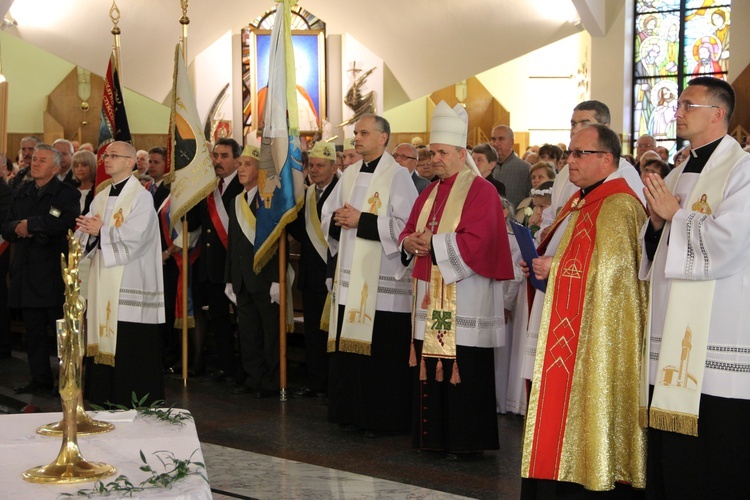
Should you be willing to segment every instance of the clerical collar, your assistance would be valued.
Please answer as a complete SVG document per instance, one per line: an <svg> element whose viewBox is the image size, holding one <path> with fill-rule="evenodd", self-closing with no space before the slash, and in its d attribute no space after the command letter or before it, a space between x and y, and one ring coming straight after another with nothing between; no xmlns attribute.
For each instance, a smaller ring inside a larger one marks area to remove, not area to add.
<svg viewBox="0 0 750 500"><path fill-rule="evenodd" d="M601 185L605 182L606 178L599 181L588 187L584 188L581 189L581 198L583 198L588 194Z"/></svg>
<svg viewBox="0 0 750 500"><path fill-rule="evenodd" d="M451 186L454 184L458 174L458 171L457 173L447 178L443 179L438 178L439 180L439 185Z"/></svg>
<svg viewBox="0 0 750 500"><path fill-rule="evenodd" d="M713 153L718 146L719 142L724 138L722 137L712 142L697 148L690 150L690 154L688 162L684 170L685 173L701 173L706 164Z"/></svg>
<svg viewBox="0 0 750 500"><path fill-rule="evenodd" d="M373 173L378 164L382 157L382 154L381 156L370 162L369 163L364 161L364 159L362 160L363 162L361 169L360 167L360 172L365 173Z"/></svg>
<svg viewBox="0 0 750 500"><path fill-rule="evenodd" d="M118 183L112 183L110 187L109 196L110 197L117 197L122 191L122 190L128 179L127 177L122 181Z"/></svg>

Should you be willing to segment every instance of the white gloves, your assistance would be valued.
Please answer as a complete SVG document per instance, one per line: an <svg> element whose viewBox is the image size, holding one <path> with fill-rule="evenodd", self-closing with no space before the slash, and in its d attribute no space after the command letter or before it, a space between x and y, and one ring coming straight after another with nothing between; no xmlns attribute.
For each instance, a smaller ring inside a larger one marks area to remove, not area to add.
<svg viewBox="0 0 750 500"><path fill-rule="evenodd" d="M271 303L275 303L280 304L280 290L279 283L275 282L271 285L270 291Z"/></svg>
<svg viewBox="0 0 750 500"><path fill-rule="evenodd" d="M230 283L226 283L224 292L228 299L235 305L237 305L237 299L236 295L233 291L232 284Z"/></svg>

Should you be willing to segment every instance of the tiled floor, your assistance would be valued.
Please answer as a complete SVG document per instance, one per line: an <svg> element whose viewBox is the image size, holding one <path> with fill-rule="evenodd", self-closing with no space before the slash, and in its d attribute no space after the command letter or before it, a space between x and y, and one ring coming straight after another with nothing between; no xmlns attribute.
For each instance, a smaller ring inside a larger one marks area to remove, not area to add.
<svg viewBox="0 0 750 500"><path fill-rule="evenodd" d="M368 439L358 433L345 432L326 421L327 409L318 399L291 399L282 403L276 398L258 400L249 395L233 395L229 383L211 383L203 379L190 380L186 388L179 379L167 377L167 404L190 410L194 415L215 498L438 498L519 498L520 445L523 422L519 416L498 415L501 449L472 462L449 462L440 454L417 454L411 449L409 435L397 435ZM60 411L60 403L47 394L31 395L14 395L12 388L27 382L27 367L22 354L14 351L14 357L0 360L0 412L35 411ZM297 381L294 374L300 370L290 366L290 384Z"/></svg>

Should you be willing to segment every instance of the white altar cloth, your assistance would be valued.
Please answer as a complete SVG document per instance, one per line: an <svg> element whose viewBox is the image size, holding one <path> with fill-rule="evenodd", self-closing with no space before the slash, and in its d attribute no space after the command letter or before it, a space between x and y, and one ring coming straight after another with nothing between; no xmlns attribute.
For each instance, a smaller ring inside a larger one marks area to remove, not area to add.
<svg viewBox="0 0 750 500"><path fill-rule="evenodd" d="M103 480L105 484L120 475L125 475L135 486L151 475L138 469L143 464L140 458L141 450L152 468L158 472L164 471L160 461L152 454L157 451L170 451L178 459L186 459L192 455L191 462L204 462L194 422L186 421L184 426L171 424L152 417L138 416L133 422L115 422L115 429L108 433L90 436L78 436L78 444L82 455L87 461L105 462L116 467L115 474ZM62 437L52 437L36 434L36 427L61 420L62 413L47 413L0 415L0 482L2 489L0 497L11 499L33 498L38 499L56 499L60 493L74 493L81 489L90 489L94 483L89 482L66 485L33 484L22 479L23 472L30 468L48 464L56 459L62 443ZM131 498L163 498L183 500L191 499L208 500L212 498L209 484L200 477L192 475L175 483L171 489L137 493Z"/></svg>

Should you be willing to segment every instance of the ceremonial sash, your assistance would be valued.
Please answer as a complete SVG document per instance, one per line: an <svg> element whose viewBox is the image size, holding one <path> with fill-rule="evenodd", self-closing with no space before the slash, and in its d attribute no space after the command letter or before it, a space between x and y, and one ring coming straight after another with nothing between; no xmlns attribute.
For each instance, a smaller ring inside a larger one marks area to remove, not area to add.
<svg viewBox="0 0 750 500"><path fill-rule="evenodd" d="M256 217L252 212L245 197L245 191L235 197L235 209L238 222L244 235L249 242L254 243L255 239L256 223ZM254 198L251 202L255 202Z"/></svg>
<svg viewBox="0 0 750 500"><path fill-rule="evenodd" d="M430 280L421 303L421 309L427 309L422 356L443 359L456 359L456 312L457 308L456 283L446 284L438 266L432 264L430 255L415 257L419 259L426 259L431 269ZM462 210L468 194L476 175L470 168L463 168L459 173L447 196L436 233L454 233L461 220ZM436 185L429 194L421 210L416 226L417 231L423 231L431 214L440 185ZM442 381L442 365L439 361L436 376L437 381ZM420 378L426 379L426 374L420 369ZM414 278L415 291L418 280ZM456 375L454 384L459 381Z"/></svg>
<svg viewBox="0 0 750 500"><path fill-rule="evenodd" d="M324 234L321 228L321 222L317 212L317 203L315 198L316 188L314 184L307 188L305 208L306 212L305 221L305 227L308 237L319 256L325 262L327 259L328 245Z"/></svg>
<svg viewBox="0 0 750 500"><path fill-rule="evenodd" d="M377 303L382 246L380 242L355 237L347 302L338 345L339 351L361 354L370 356L371 351L372 335L374 319ZM366 193L358 209L375 215L386 214L388 210L391 184L399 165L394 161L380 161L366 189ZM342 177L342 200L350 200L359 171L347 168ZM339 272L343 259L339 259L335 273L331 303L330 325L338 325L338 303L336 294L339 281ZM328 352L336 351L336 326L329 330ZM360 300L355 302L355 296L359 296Z"/></svg>
<svg viewBox="0 0 750 500"><path fill-rule="evenodd" d="M648 415L648 424L651 428L698 436L698 418L714 294L715 280L711 278L709 257L706 251L694 256L696 260L703 258L702 275L691 279L671 279L653 396ZM720 206L728 180L739 160L747 153L734 143L734 139L725 137L701 173L685 205L686 209L704 200L714 207ZM648 399L650 343L646 342L642 364L641 387L641 425L645 426ZM692 211L688 216L688 245L699 246L703 223L711 215ZM667 249L671 225L669 221L664 226L654 259ZM681 175L688 162L684 162L670 178L668 188L673 194ZM651 333L651 301L649 301L647 332ZM653 296L653 280L652 276L650 295ZM732 142L725 147L725 140Z"/></svg>
<svg viewBox="0 0 750 500"><path fill-rule="evenodd" d="M183 266L182 252L176 252L171 255L177 265L178 273L175 301L175 315L174 328L181 328L184 314L183 307L183 282L185 270ZM157 213L160 219L160 225L167 247L171 246L174 242L182 236L180 231L175 228L170 230L171 202L171 195L164 200ZM200 245L196 244L193 248L189 249L188 254L188 293L187 298L188 305L187 318L188 328L194 328L195 322L191 289L192 283L192 271L191 267L195 262L200 254Z"/></svg>
<svg viewBox="0 0 750 500"><path fill-rule="evenodd" d="M207 202L208 212L216 232L224 248L226 249L228 245L228 237L227 233L228 225L228 215L224 206L222 198L218 188L216 188L211 195L207 196Z"/></svg>
<svg viewBox="0 0 750 500"><path fill-rule="evenodd" d="M254 244L256 231L256 218L246 200L245 195L246 191L244 191L235 197L235 211L239 225L243 233L247 240ZM295 274L289 262L287 264L286 297L287 295L286 306L286 317L287 331L292 331L294 325L293 314L292 285ZM251 203L256 202L258 197L254 197Z"/></svg>
<svg viewBox="0 0 750 500"><path fill-rule="evenodd" d="M574 214L567 228L572 235L560 258L557 268L550 274L542 323L540 327L534 377L537 386L532 391L531 405L536 407L534 423L533 442L530 453L528 477L556 480L558 476L574 373L590 263L596 244L597 217L607 196L620 192L632 192L624 179L615 179L601 185L585 198L580 198L580 191L564 205L546 241L558 226L568 215Z"/></svg>
<svg viewBox="0 0 750 500"><path fill-rule="evenodd" d="M94 363L115 366L119 298L124 266L120 265L105 268L100 250L95 253L91 267L88 295L87 332L87 356L94 356ZM106 208L112 184L107 185L92 201L92 213L101 217L104 224L102 230L108 229L112 237L120 226L128 220L135 198L143 188L135 176L130 176L115 202L108 221L105 217Z"/></svg>

